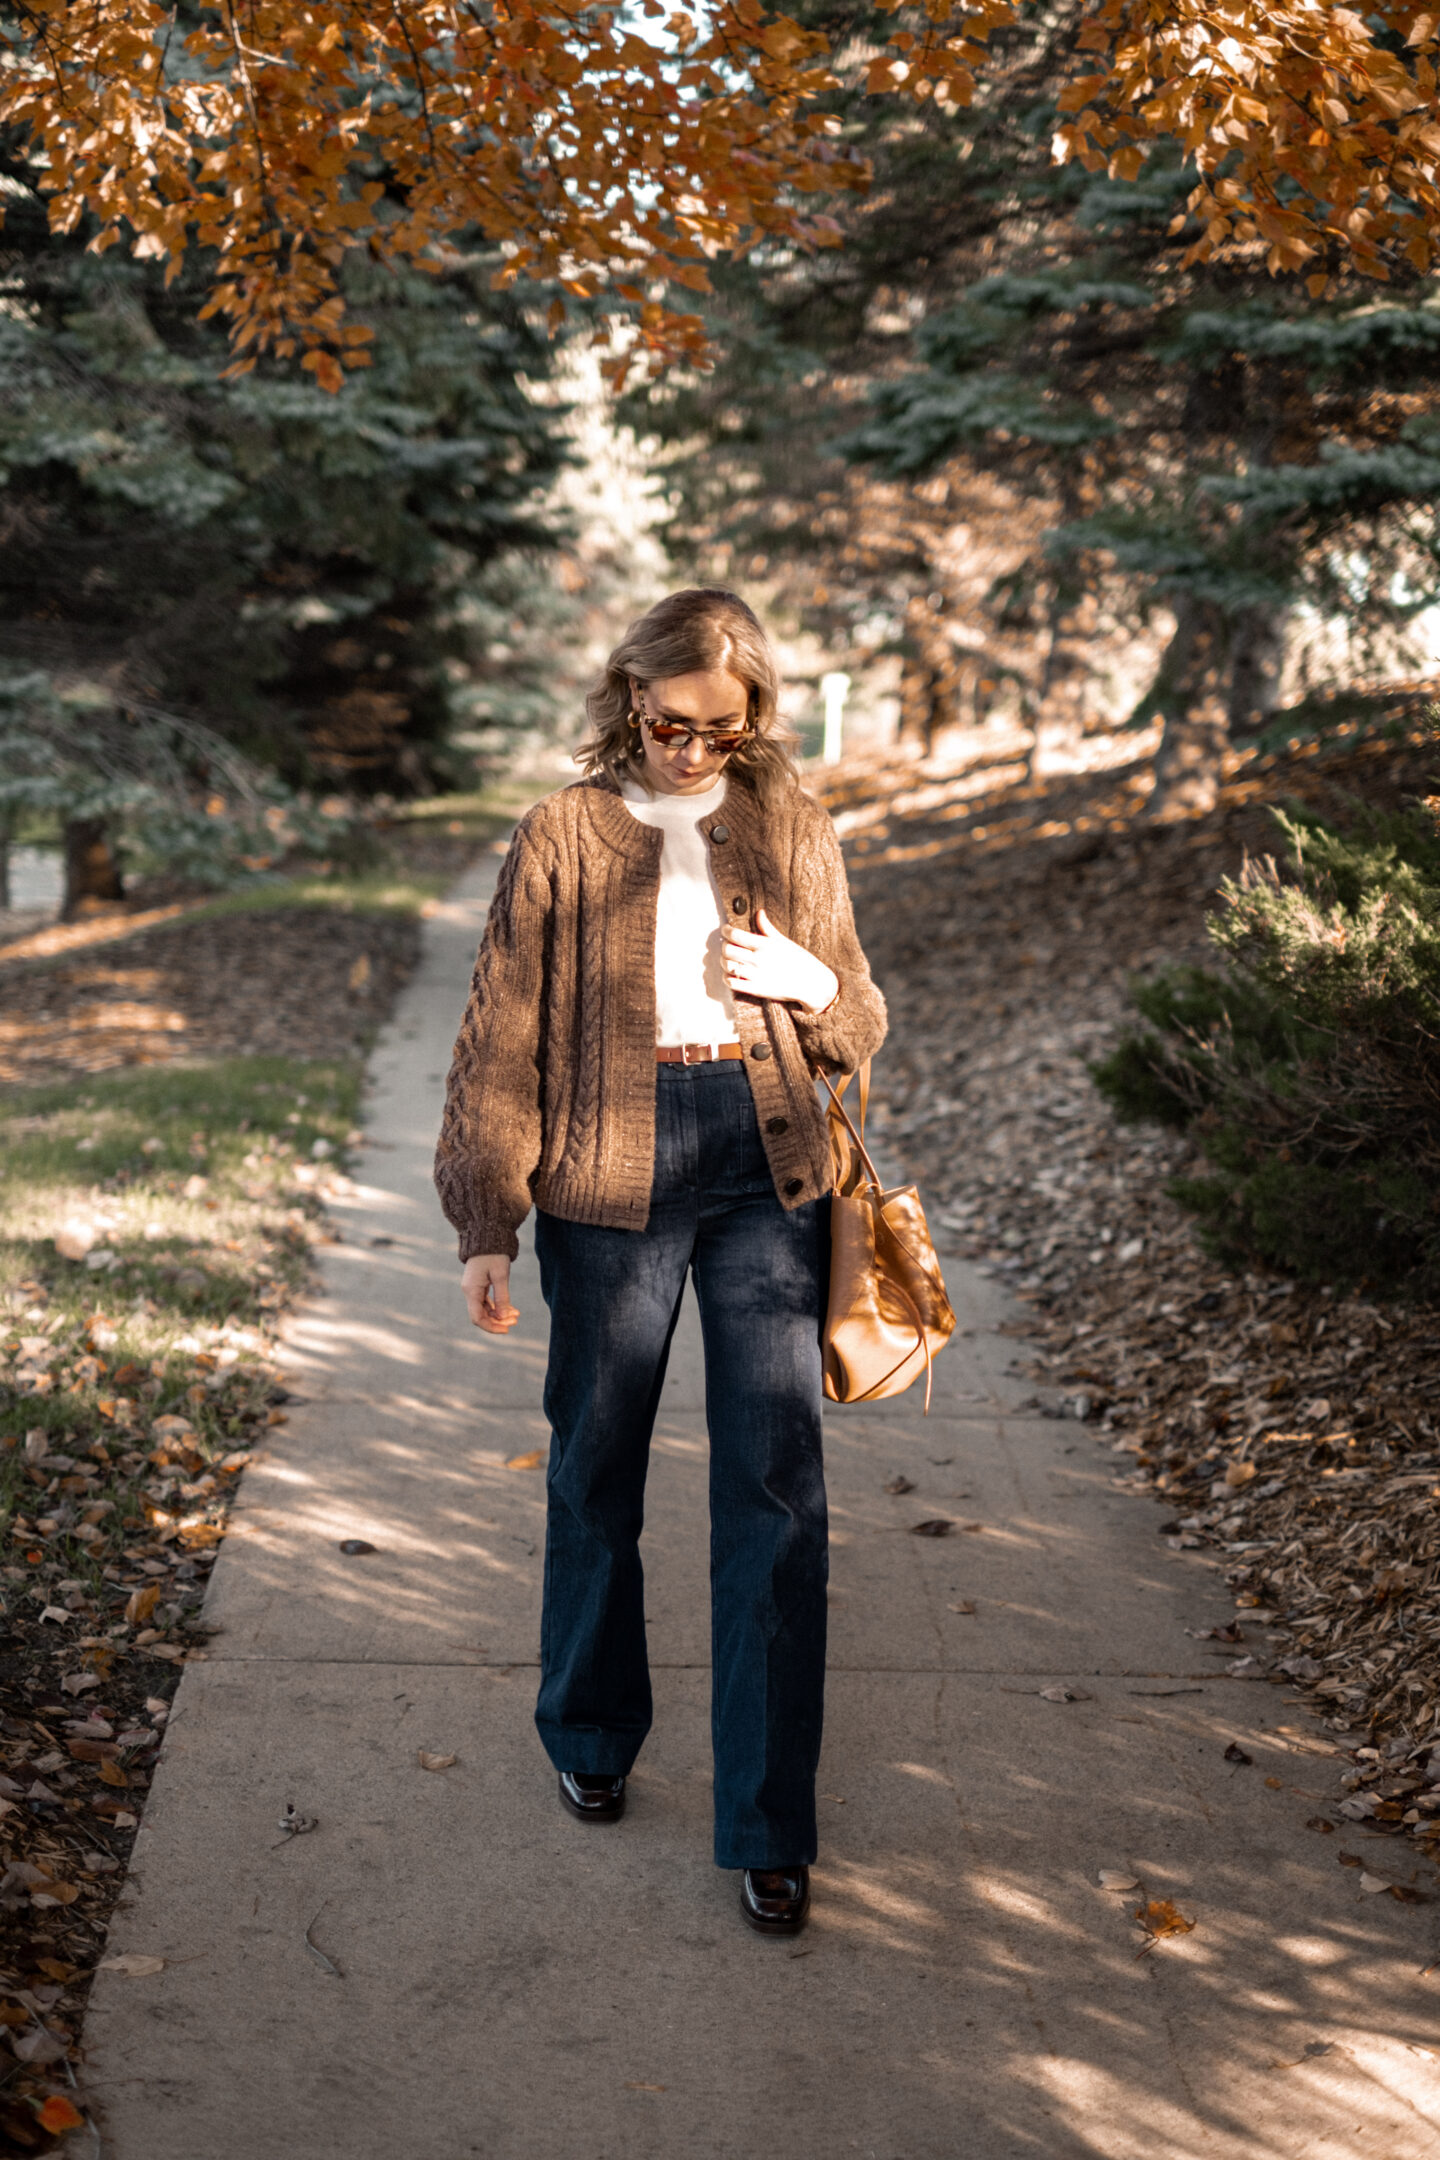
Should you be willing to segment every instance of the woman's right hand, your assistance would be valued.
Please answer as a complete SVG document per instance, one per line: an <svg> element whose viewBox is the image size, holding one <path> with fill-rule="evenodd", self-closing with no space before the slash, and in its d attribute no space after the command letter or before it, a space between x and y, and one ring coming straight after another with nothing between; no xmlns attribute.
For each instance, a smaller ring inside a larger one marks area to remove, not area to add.
<svg viewBox="0 0 1440 2160"><path fill-rule="evenodd" d="M462 1288L472 1323L486 1332L504 1334L511 1330L521 1315L511 1303L509 1293L510 1259L502 1255L474 1256L463 1265Z"/></svg>

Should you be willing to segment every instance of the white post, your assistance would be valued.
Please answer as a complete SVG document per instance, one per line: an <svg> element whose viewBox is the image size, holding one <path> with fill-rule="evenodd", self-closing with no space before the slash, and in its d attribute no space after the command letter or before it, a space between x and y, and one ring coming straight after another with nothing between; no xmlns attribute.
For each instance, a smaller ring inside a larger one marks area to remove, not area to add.
<svg viewBox="0 0 1440 2160"><path fill-rule="evenodd" d="M824 707L824 722L822 762L827 765L837 764L842 757L843 718L845 703L852 682L846 673L835 671L822 676L820 686Z"/></svg>

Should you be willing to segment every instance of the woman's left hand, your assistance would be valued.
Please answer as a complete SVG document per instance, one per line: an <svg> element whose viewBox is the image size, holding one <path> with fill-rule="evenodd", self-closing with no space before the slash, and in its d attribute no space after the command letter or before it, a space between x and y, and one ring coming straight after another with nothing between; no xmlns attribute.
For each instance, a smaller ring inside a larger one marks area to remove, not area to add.
<svg viewBox="0 0 1440 2160"><path fill-rule="evenodd" d="M752 932L727 923L724 932L724 973L731 992L756 998L797 1003L816 1013L827 1009L839 992L839 981L834 972L813 954L775 929L762 908L756 914L757 931Z"/></svg>

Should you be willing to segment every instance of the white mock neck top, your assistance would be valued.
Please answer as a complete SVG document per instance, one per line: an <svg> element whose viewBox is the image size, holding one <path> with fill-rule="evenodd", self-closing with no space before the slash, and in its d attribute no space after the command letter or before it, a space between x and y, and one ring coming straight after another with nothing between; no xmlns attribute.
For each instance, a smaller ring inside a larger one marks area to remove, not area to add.
<svg viewBox="0 0 1440 2160"><path fill-rule="evenodd" d="M699 795L652 795L639 781L626 777L619 792L634 817L663 835L655 944L656 1046L738 1041L733 1005L722 971L722 928L725 918L710 866L709 851L698 822L720 808L728 785L722 772L712 787Z"/></svg>

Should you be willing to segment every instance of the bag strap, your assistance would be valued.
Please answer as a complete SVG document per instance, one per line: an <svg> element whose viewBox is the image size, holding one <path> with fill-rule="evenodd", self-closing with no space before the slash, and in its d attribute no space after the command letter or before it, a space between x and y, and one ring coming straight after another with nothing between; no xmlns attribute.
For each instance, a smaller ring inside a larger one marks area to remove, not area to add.
<svg viewBox="0 0 1440 2160"><path fill-rule="evenodd" d="M839 1091L823 1071L821 1077L831 1098L832 1114L844 1127L864 1167L868 1180L877 1190L882 1188L882 1181L864 1143L864 1125L869 1096L871 1063L867 1058L860 1067L860 1126L858 1131L845 1108L842 1098L852 1074L842 1075Z"/></svg>

